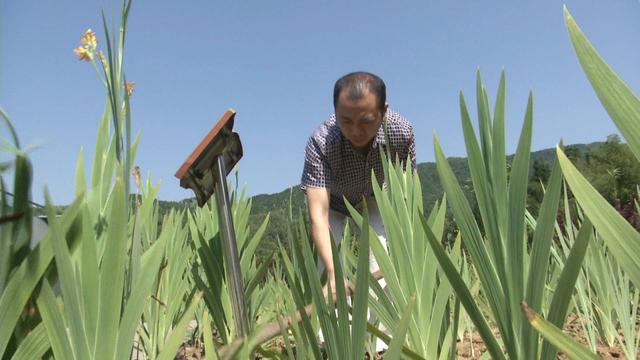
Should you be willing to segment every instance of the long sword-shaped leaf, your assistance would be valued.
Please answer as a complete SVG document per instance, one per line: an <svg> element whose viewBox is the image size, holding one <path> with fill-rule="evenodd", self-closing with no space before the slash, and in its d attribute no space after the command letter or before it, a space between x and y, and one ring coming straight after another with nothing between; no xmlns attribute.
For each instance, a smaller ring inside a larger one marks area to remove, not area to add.
<svg viewBox="0 0 640 360"><path fill-rule="evenodd" d="M311 322L305 311L305 304L303 300L303 295L301 291L302 287L298 279L295 278L293 265L282 244L279 244L279 249L284 269L284 273L288 282L292 285L290 290L297 308L301 316L301 320L305 335L310 345L312 354L316 360L322 359L322 357L318 343L316 339L317 335L311 326Z"/></svg>
<svg viewBox="0 0 640 360"><path fill-rule="evenodd" d="M640 286L640 234L612 207L580 173L565 155L560 148L557 148L558 158L566 180L574 195L584 212L595 228L601 235L609 250L615 257L621 266L629 275L636 286Z"/></svg>
<svg viewBox="0 0 640 360"><path fill-rule="evenodd" d="M20 344L16 351L13 355L12 360L26 360L41 359L50 348L49 342L44 324L41 323L37 326L36 326Z"/></svg>
<svg viewBox="0 0 640 360"><path fill-rule="evenodd" d="M485 169L486 171L485 176L489 183L492 183L493 179L492 156L493 151L492 132L492 122L489 110L489 105L487 93L481 78L480 70L476 70L476 99L478 115L480 141L484 163L487 165Z"/></svg>
<svg viewBox="0 0 640 360"><path fill-rule="evenodd" d="M387 253L379 238L376 236L374 231L369 230L369 243L374 256L385 279L387 286L390 290L396 306L403 309L406 305L406 297L404 294L400 285L400 281L393 265L390 257ZM348 210L355 223L360 227L362 232L364 226L369 224L364 222L363 217L352 205L345 201ZM373 183L374 188L374 192L380 191L377 183ZM374 284L371 288L375 289Z"/></svg>
<svg viewBox="0 0 640 360"><path fill-rule="evenodd" d="M21 261L28 248L31 239L32 223L32 207L30 203L32 175L32 167L29 159L24 152L16 149L15 160L13 161L14 173L14 185L11 206L5 201L4 188L1 189L3 192L1 205L2 217L9 215L4 211L9 210L11 214L19 214L3 226L0 243L0 294L2 294L12 271L12 263L16 263Z"/></svg>
<svg viewBox="0 0 640 360"><path fill-rule="evenodd" d="M493 197L492 190L489 186L488 171L484 162L482 152L480 148L471 122L471 118L468 111L464 95L460 93L459 98L460 106L461 120L468 157L468 161L469 169L478 206L487 238L489 239L488 244L494 265L501 279L507 279L504 267L504 250L497 225L495 205L492 201ZM499 281L495 283L502 288L503 284ZM438 167L439 175L441 169Z"/></svg>
<svg viewBox="0 0 640 360"><path fill-rule="evenodd" d="M128 214L124 196L124 184L122 179L118 177L111 198L111 205L109 217L110 222L107 229L105 252L100 270L99 302L98 313L98 328L95 354L105 358L114 358L116 352L118 332L121 312L124 276L124 269L126 253L127 227L127 220Z"/></svg>
<svg viewBox="0 0 640 360"><path fill-rule="evenodd" d="M66 328L62 313L51 288L47 281L43 280L39 296L36 302L41 315L55 359L75 359L74 354Z"/></svg>
<svg viewBox="0 0 640 360"><path fill-rule="evenodd" d="M531 325L539 331L546 339L572 359L581 360L586 360L588 359L597 360L601 358L591 352L576 341L565 334L558 328L544 319L524 303L523 302L522 307Z"/></svg>
<svg viewBox="0 0 640 360"><path fill-rule="evenodd" d="M368 207L365 201L364 205L363 228L358 244L359 254L356 273L356 279L354 299L353 312L352 332L351 336L352 342L352 351L355 359L364 358L365 350L365 338L367 318L367 309L369 288L368 283L370 261L369 236L375 236L365 224L369 223Z"/></svg>
<svg viewBox="0 0 640 360"><path fill-rule="evenodd" d="M416 300L415 294L412 294L409 298L407 307L404 311L399 323L397 325L393 332L393 337L389 346L388 351L384 354L386 359L399 359L405 339L414 308Z"/></svg>
<svg viewBox="0 0 640 360"><path fill-rule="evenodd" d="M566 7L564 7L565 20L573 46L584 71L601 102L628 143L630 148L638 160L640 160L640 100L631 90L615 73L602 58L583 33L571 15Z"/></svg>
<svg viewBox="0 0 640 360"><path fill-rule="evenodd" d="M98 127L92 164L91 177L91 190L99 193L99 191L102 178L101 174L103 167L103 156L105 156L107 151L110 135L108 118L109 104L109 100L107 99Z"/></svg>
<svg viewBox="0 0 640 360"><path fill-rule="evenodd" d="M436 156L436 163L439 174L453 213L461 233L464 244L470 255L477 270L478 274L492 311L499 324L501 319L505 321L503 314L506 304L503 293L501 292L502 286L494 265L485 246L485 242L481 234L470 207L451 169L440 146L437 136L434 133L434 145ZM506 330L508 326L506 322L502 322L501 328Z"/></svg>
<svg viewBox="0 0 640 360"><path fill-rule="evenodd" d="M442 246L437 240L423 217L422 218L422 225L430 245L435 254L437 259L449 282L456 292L467 313L474 323L489 352L494 359L505 359L501 349L472 295L461 276L457 271L455 266L450 260Z"/></svg>
<svg viewBox="0 0 640 360"><path fill-rule="evenodd" d="M331 296L332 292L328 290L329 298L328 305L323 295L322 288L319 276L317 276L317 272L308 239L306 232L301 230L300 233L302 235L297 237L294 248L297 256L303 263L304 267L301 272L303 276L303 280L309 287L312 295L313 303L317 312L326 346L328 356L332 358L339 358L339 352L337 335L334 329L335 322L331 317L335 315L333 303ZM333 257L334 265L339 264L339 258ZM303 229L302 219L300 219L299 227Z"/></svg>
<svg viewBox="0 0 640 360"><path fill-rule="evenodd" d="M161 353L157 359L160 360L167 360L174 359L180 345L184 339L189 322L192 320L198 304L202 297L202 291L196 295L178 323L172 331L165 343Z"/></svg>
<svg viewBox="0 0 640 360"><path fill-rule="evenodd" d="M52 207L48 192L45 188L45 197L50 229L52 236L52 242L59 279L61 291L64 302L64 313L65 319L70 330L71 342L75 356L80 359L90 357L88 341L84 327L84 323L82 317L82 309L80 303L80 298L81 290L77 284L70 253L60 224Z"/></svg>
<svg viewBox="0 0 640 360"><path fill-rule="evenodd" d="M99 264L97 254L96 233L91 222L89 206L85 203L80 218L82 222L82 237L80 264L80 270L78 274L82 291L80 293L82 302L84 327L90 352L93 353L95 346L97 330L98 302L98 291L99 281L98 268Z"/></svg>
<svg viewBox="0 0 640 360"><path fill-rule="evenodd" d="M53 259L52 236L51 232L47 232L39 244L31 251L27 257L14 272L0 298L0 342L0 354L4 354L8 343L12 335L15 326L31 294ZM77 231L77 223L75 222L82 203L82 197L77 197L74 201L65 211L62 215L60 220L63 231L68 239L75 240L79 237L72 234ZM75 244L69 244L69 248L74 248Z"/></svg>
<svg viewBox="0 0 640 360"><path fill-rule="evenodd" d="M393 339L389 335L375 327L371 323L367 323L367 331L371 334L377 337L385 343L390 344ZM405 346L402 346L402 354L409 359L416 360L423 360L426 359L411 349Z"/></svg>
<svg viewBox="0 0 640 360"><path fill-rule="evenodd" d="M86 192L86 181L84 167L84 158L83 149L81 146L76 163L76 169L75 180L76 190L75 195L78 196L81 194Z"/></svg>
<svg viewBox="0 0 640 360"><path fill-rule="evenodd" d="M263 237L264 232L266 231L270 216L268 213L265 218L250 240L246 242L244 247L240 255L240 261L241 269L243 273L247 273L253 261L255 252Z"/></svg>
<svg viewBox="0 0 640 360"><path fill-rule="evenodd" d="M500 219L504 219L504 221L499 221L499 225L503 227L506 226L507 213L508 209L507 196L507 192L503 190L507 188L507 169L505 151L505 92L506 82L504 69L501 74L494 110L494 117L492 133L492 138L493 142L492 149L493 183L495 200L497 205L496 208ZM501 228L500 230L503 234L507 234L507 228Z"/></svg>
<svg viewBox="0 0 640 360"><path fill-rule="evenodd" d="M593 236L593 227L588 219L583 222L577 237L566 261L558 281L559 286L556 287L548 313L548 321L558 327L561 327L567 314L577 279L579 275L586 252L590 241ZM545 341L542 348L541 359L551 360L556 358L556 350L549 342Z"/></svg>
<svg viewBox="0 0 640 360"><path fill-rule="evenodd" d="M205 308L203 318L203 334L204 346L205 354L208 359L214 360L218 360L218 354L213 342L213 333L211 327L211 323L208 310Z"/></svg>
<svg viewBox="0 0 640 360"><path fill-rule="evenodd" d="M337 332L338 350L341 358L354 358L352 350L353 350L352 343L349 342L351 335L348 316L348 308L345 281L341 280L346 278L343 273L342 261L335 242L331 238L330 242L332 253L332 257L334 264L335 276L336 282L334 285L336 290L335 299L336 311L334 312L331 306L330 313L334 327L337 328ZM329 301L331 304L331 291L329 291ZM364 297L366 298L366 292Z"/></svg>
<svg viewBox="0 0 640 360"><path fill-rule="evenodd" d="M18 148L20 148L19 138L18 137L12 122L9 118L9 117L2 107L0 107L0 119L2 119L7 126L11 135L14 145Z"/></svg>
<svg viewBox="0 0 640 360"><path fill-rule="evenodd" d="M132 291L123 314L118 333L116 360L126 358L130 354L134 338L135 331L141 315L146 304L151 294L153 286L156 281L156 277L162 260L166 239L170 235L164 230L159 239L142 255L140 272L133 282Z"/></svg>
<svg viewBox="0 0 640 360"><path fill-rule="evenodd" d="M548 276L549 257L550 255L554 230L561 191L562 175L558 162L556 162L553 168L540 210L535 229L530 257L526 295L526 300L533 308L541 308ZM523 330L524 354L530 355L534 358L537 358L538 350L538 337L530 326L524 326ZM562 288L566 285L562 283L559 283Z"/></svg>
<svg viewBox="0 0 640 360"><path fill-rule="evenodd" d="M527 196L527 187L529 179L529 168L531 147L533 116L533 96L530 92L527 104L526 111L516 152L513 161L508 190L508 200L509 204L508 213L508 235L506 243L510 262L507 277L511 280L507 287L511 313L516 324L516 329L519 329L523 320L518 309L519 302L524 293L524 266L523 251L525 228L525 212Z"/></svg>

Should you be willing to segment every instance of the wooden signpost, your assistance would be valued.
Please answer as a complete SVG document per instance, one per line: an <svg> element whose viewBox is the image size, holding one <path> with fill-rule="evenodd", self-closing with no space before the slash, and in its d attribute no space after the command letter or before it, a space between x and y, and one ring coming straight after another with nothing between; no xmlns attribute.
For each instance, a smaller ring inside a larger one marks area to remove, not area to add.
<svg viewBox="0 0 640 360"><path fill-rule="evenodd" d="M232 131L236 112L232 108L224 113L215 125L193 151L175 174L180 181L181 187L193 190L196 196L198 206L202 207L215 192L217 205L220 236L223 243L223 248L226 266L229 273L229 282L234 318L238 335L242 337L249 333L249 328L245 305L243 281L240 265L226 178L228 174L243 155L241 142L238 134Z"/></svg>

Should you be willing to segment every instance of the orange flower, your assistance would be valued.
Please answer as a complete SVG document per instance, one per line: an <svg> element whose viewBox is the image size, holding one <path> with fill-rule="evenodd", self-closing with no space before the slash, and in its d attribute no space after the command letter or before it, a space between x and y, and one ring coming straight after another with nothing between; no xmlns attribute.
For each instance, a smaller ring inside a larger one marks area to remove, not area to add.
<svg viewBox="0 0 640 360"><path fill-rule="evenodd" d="M140 167L135 165L132 171L132 175L134 176L135 183L138 190L139 191L141 187L141 182Z"/></svg>
<svg viewBox="0 0 640 360"><path fill-rule="evenodd" d="M95 32L90 29L88 29L82 34L81 39L81 44L86 47L87 47L92 50L94 50L97 46L97 40Z"/></svg>
<svg viewBox="0 0 640 360"><path fill-rule="evenodd" d="M81 45L73 50L74 52L79 59L80 60L88 61L92 61L97 47L97 40L95 32L88 28L81 36L80 41Z"/></svg>
<svg viewBox="0 0 640 360"><path fill-rule="evenodd" d="M78 58L79 60L88 61L92 61L93 59L93 52L90 51L87 47L83 46L79 46L73 50L75 54Z"/></svg>
<svg viewBox="0 0 640 360"><path fill-rule="evenodd" d="M134 90L135 84L134 82L128 81L126 81L124 86L128 96L132 96Z"/></svg>

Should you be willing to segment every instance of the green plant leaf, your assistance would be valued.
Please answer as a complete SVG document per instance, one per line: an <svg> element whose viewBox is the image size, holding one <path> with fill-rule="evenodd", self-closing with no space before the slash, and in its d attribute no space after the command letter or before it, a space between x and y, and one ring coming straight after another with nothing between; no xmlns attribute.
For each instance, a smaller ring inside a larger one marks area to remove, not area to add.
<svg viewBox="0 0 640 360"><path fill-rule="evenodd" d="M240 255L240 263L243 274L247 273L249 270L256 250L262 239L265 232L266 231L270 216L268 213L265 218L250 240L246 242L244 247Z"/></svg>
<svg viewBox="0 0 640 360"><path fill-rule="evenodd" d="M305 335L310 346L315 359L319 360L323 358L316 338L317 334L312 327L310 318L307 315L305 311L305 305L302 292L302 285L295 277L293 265L282 244L279 244L279 251L281 255L282 262L284 269L284 273L289 284L290 284L291 290L296 307L301 316L301 320Z"/></svg>
<svg viewBox="0 0 640 360"><path fill-rule="evenodd" d="M203 316L202 324L203 328L203 335L205 355L208 359L214 360L218 360L218 356L217 351L214 345L213 338L213 334L210 323L209 312L205 308Z"/></svg>
<svg viewBox="0 0 640 360"><path fill-rule="evenodd" d="M493 201L493 190L489 185L490 180L489 171L483 159L483 154L479 146L471 121L464 96L461 92L459 97L461 120L468 157L468 164L474 190L484 229L487 238L492 240L487 242L488 254L492 256L492 262L499 277L493 284L497 284L499 289L504 288L500 279L507 279L504 257L505 250L502 243L497 223L497 215ZM495 314L501 329L506 329L507 319L504 318L500 311ZM498 292L490 295L490 301L494 301L493 297L499 298L504 296ZM486 127L484 118L480 117L480 128ZM438 172L442 178L440 164L437 162ZM454 215L458 222L463 221ZM443 187L447 190L446 188L443 180ZM500 302L506 302L502 298ZM451 205L455 205L452 200Z"/></svg>
<svg viewBox="0 0 640 360"><path fill-rule="evenodd" d="M561 169L557 161L551 173L549 181L540 209L531 246L527 285L525 297L526 301L534 307L541 308L548 276L549 259L552 245L552 242L561 192L562 176ZM528 326L524 326L523 331L524 353L536 358L538 354L538 335ZM564 282L559 285L565 286ZM522 222L524 225L524 218Z"/></svg>
<svg viewBox="0 0 640 360"><path fill-rule="evenodd" d="M593 227L587 218L582 224L577 237L566 261L563 269L557 283L560 285L556 287L548 312L548 321L552 324L558 327L562 327L567 314L577 279L579 275L588 246L593 235ZM540 358L550 360L555 359L557 350L546 340L543 344Z"/></svg>
<svg viewBox="0 0 640 360"><path fill-rule="evenodd" d="M11 223L11 240L13 243L13 250L17 252L23 248L28 247L32 236L32 221L31 188L33 173L31 162L25 153L18 153L15 158L13 200L12 209L13 213L24 214L18 219ZM4 287L4 281L0 286L0 292ZM1 282L5 279L0 279Z"/></svg>
<svg viewBox="0 0 640 360"><path fill-rule="evenodd" d="M329 296L328 305L323 295L322 288L319 276L317 276L317 272L310 247L308 237L304 236L298 236L294 248L297 254L297 257L303 261L302 267L303 280L309 287L312 295L313 303L317 312L325 342L328 355L333 358L339 358L339 352L337 335L334 327L335 323L331 317L335 315L333 303L331 296L331 291L328 292ZM334 266L340 266L338 257L334 257ZM301 228L305 225L298 223ZM300 234L307 234L301 231Z"/></svg>
<svg viewBox="0 0 640 360"><path fill-rule="evenodd" d="M5 111L1 106L0 109L0 118L4 121L8 128L12 138L14 145L18 148L20 148L19 138L18 137L12 122Z"/></svg>
<svg viewBox="0 0 640 360"><path fill-rule="evenodd" d="M69 328L69 334L74 353L77 358L90 358L90 353L82 316L81 298L80 298L81 290L76 279L70 253L59 221L52 206L48 191L45 188L45 198L50 230L52 234L52 242L61 291L64 302L64 315L66 323Z"/></svg>
<svg viewBox="0 0 640 360"><path fill-rule="evenodd" d="M39 310L42 317L43 321L53 353L56 359L73 359L75 358L70 341L62 313L58 305L54 294L48 282L45 279L42 283L41 290L36 302Z"/></svg>
<svg viewBox="0 0 640 360"><path fill-rule="evenodd" d="M608 113L628 143L631 150L639 161L640 159L640 100L632 91L615 73L603 59L589 41L575 21L565 6L563 11L567 28L573 45L581 65L598 97Z"/></svg>
<svg viewBox="0 0 640 360"><path fill-rule="evenodd" d="M406 335L415 305L416 301L416 297L413 293L408 300L408 305L406 309L404 309L402 316L399 322L393 332L392 339L387 352L385 352L385 359L399 359L402 351L402 347L405 341Z"/></svg>
<svg viewBox="0 0 640 360"><path fill-rule="evenodd" d="M75 178L76 192L76 196L86 192L86 181L84 169L84 156L82 147L81 146L76 163L76 173Z"/></svg>
<svg viewBox="0 0 640 360"><path fill-rule="evenodd" d="M50 348L49 342L44 324L42 322L34 328L20 344L13 355L12 360L24 360L41 359Z"/></svg>
<svg viewBox="0 0 640 360"><path fill-rule="evenodd" d="M591 359L596 360L601 358L585 348L579 343L565 334L558 328L537 314L533 309L529 308L524 301L522 305L523 311L526 315L530 324L536 329L537 329L544 338L566 354L570 359L583 360Z"/></svg>
<svg viewBox="0 0 640 360"><path fill-rule="evenodd" d="M179 348L185 336L186 330L191 320L192 320L198 304L202 297L202 291L195 296L187 309L182 316L180 320L173 330L172 330L164 344L163 350L159 355L157 359L160 360L167 360L174 359Z"/></svg>
<svg viewBox="0 0 640 360"><path fill-rule="evenodd" d="M353 300L353 305L351 338L352 356L356 359L364 358L365 352L365 340L367 317L369 285L368 284L370 260L369 241L372 232L368 225L369 220L368 208L366 202L363 205L364 211L363 220L363 230L358 242L358 247L359 251L356 272L355 294Z"/></svg>
<svg viewBox="0 0 640 360"><path fill-rule="evenodd" d="M464 281L447 255L441 244L437 240L423 217L421 217L422 225L430 245L435 254L437 259L449 282L456 292L467 313L474 323L488 350L495 359L505 359L501 349L472 295Z"/></svg>
<svg viewBox="0 0 640 360"><path fill-rule="evenodd" d="M488 252L472 211L450 167L440 146L437 136L434 133L434 145L436 156L436 165L451 208L460 230L465 247L468 250L476 269L492 311L498 320L504 318L504 314L506 304L503 293L501 291L502 285ZM460 292L449 278L452 285L460 297ZM507 325L504 323L501 329L507 329ZM465 310L469 311L466 305Z"/></svg>
<svg viewBox="0 0 640 360"><path fill-rule="evenodd" d="M0 354L4 354L16 324L30 296L46 270L49 266L53 258L52 235L51 231L48 231L38 245L34 248L14 272L0 298L0 339ZM69 240L74 241L79 237L74 235L77 230L76 221L82 202L82 197L77 197L74 201L63 213L60 220L64 233ZM74 244L70 242L69 247L74 248Z"/></svg>
<svg viewBox="0 0 640 360"><path fill-rule="evenodd" d="M99 300L98 313L98 328L95 354L110 358L114 357L116 352L118 331L120 322L124 280L124 273L126 253L127 231L127 221L128 213L124 195L124 184L122 178L117 178L111 197L109 220L105 242L105 249L100 270Z"/></svg>
<svg viewBox="0 0 640 360"><path fill-rule="evenodd" d="M516 349L516 345L520 345L515 340L524 320L518 308L520 299L524 293L525 269L523 254L525 250L525 218L527 194L527 187L529 179L529 165L530 161L533 117L533 96L530 92L516 153L513 159L508 188L508 205L506 225L507 229L506 238L503 238L503 247L506 251L505 262L506 269L504 275L506 279L504 286L506 300L509 306L504 316L511 325L508 329L508 334L505 338L505 345L512 358L520 349ZM500 192L500 188L496 188L494 194ZM504 153L500 156L505 157Z"/></svg>
<svg viewBox="0 0 640 360"><path fill-rule="evenodd" d="M492 168L492 172L493 176L492 181L494 189L494 194L497 206L496 209L499 215L499 219L505 219L505 221L499 221L499 225L506 225L508 207L507 198L507 192L502 190L507 189L507 171L505 145L505 99L506 77L504 68L501 73L500 81L494 109L494 117L492 133L492 137L493 143L492 147L493 151ZM507 229L503 228L501 230L502 234L507 234Z"/></svg>
<svg viewBox="0 0 640 360"><path fill-rule="evenodd" d="M92 165L91 182L91 190L99 193L100 184L102 180L103 158L107 152L110 135L110 131L108 119L109 103L108 99L104 107L103 113L100 119L96 136Z"/></svg>
<svg viewBox="0 0 640 360"><path fill-rule="evenodd" d="M640 234L614 209L580 173L565 155L563 151L558 147L557 152L560 165L571 190L584 212L601 236L610 251L615 257L621 266L629 275L636 286L640 286Z"/></svg>
<svg viewBox="0 0 640 360"><path fill-rule="evenodd" d="M132 291L123 313L118 332L116 359L126 358L130 354L134 338L135 331L145 306L149 300L154 285L158 279L154 275L158 273L163 256L166 240L170 234L169 231L163 231L159 239L153 243L149 249L142 254L140 271L133 282Z"/></svg>

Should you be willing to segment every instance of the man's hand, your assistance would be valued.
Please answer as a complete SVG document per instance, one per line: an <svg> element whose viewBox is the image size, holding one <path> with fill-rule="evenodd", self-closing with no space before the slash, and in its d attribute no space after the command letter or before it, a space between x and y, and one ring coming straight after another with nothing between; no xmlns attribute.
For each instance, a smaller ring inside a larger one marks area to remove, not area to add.
<svg viewBox="0 0 640 360"><path fill-rule="evenodd" d="M329 287L330 286L331 295L334 302L337 296L336 285L335 274L327 274L327 282L322 289L325 300L328 300ZM345 291L347 296L353 296L352 288L347 280L343 279Z"/></svg>
<svg viewBox="0 0 640 360"><path fill-rule="evenodd" d="M331 291L331 295L334 300L336 299L336 292L335 277L335 273L329 274L328 272L327 277L327 282L324 286L323 289L323 294L325 299L329 299L328 298L329 291Z"/></svg>
<svg viewBox="0 0 640 360"><path fill-rule="evenodd" d="M336 284L331 245L329 218L329 193L327 189L323 188L307 188L307 201L310 219L311 234L320 258L324 265L327 272L327 277L328 281L323 288L323 296L328 299L328 292L331 291L332 297L335 301L336 295ZM345 282L345 287L347 294L351 293L348 283L345 279L341 280ZM332 285L329 291L329 283Z"/></svg>

